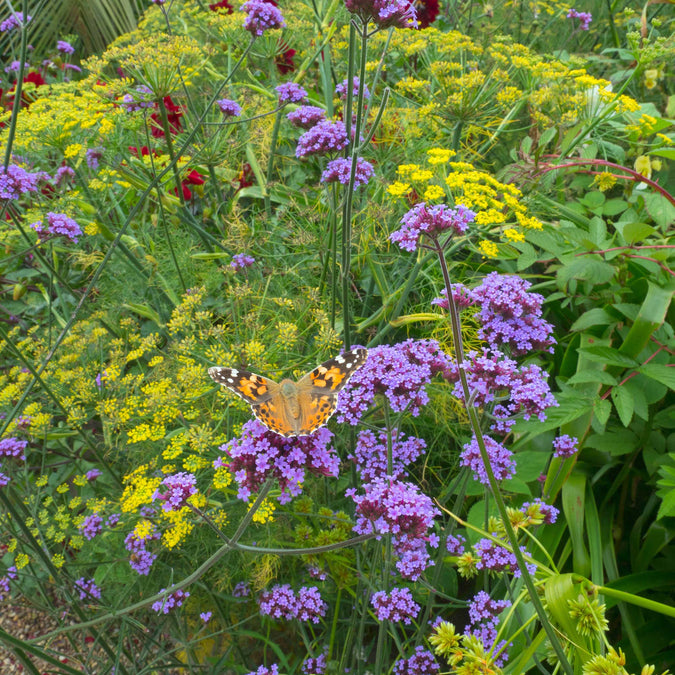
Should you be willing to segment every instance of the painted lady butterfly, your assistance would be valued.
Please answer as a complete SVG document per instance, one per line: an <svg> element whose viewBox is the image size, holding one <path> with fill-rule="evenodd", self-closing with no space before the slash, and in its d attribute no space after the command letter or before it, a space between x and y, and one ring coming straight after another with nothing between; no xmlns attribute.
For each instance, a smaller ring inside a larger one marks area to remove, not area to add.
<svg viewBox="0 0 675 675"><path fill-rule="evenodd" d="M286 378L278 383L249 371L223 367L210 367L208 373L214 381L226 387L249 403L256 418L272 431L284 437L306 436L325 425L336 410L339 391L346 385L350 378L366 361L367 349L357 348L324 362L296 382Z"/></svg>

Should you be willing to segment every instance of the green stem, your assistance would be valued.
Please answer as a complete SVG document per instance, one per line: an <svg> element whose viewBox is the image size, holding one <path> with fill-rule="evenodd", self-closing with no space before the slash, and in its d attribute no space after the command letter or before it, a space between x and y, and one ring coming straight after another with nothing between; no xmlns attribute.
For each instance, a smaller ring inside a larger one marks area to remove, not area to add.
<svg viewBox="0 0 675 675"><path fill-rule="evenodd" d="M271 207L270 188L274 166L274 160L283 108L277 110L270 143L270 150L267 167L266 180L266 184L263 186L264 196L265 211L267 219L271 217Z"/></svg>
<svg viewBox="0 0 675 675"><path fill-rule="evenodd" d="M472 430L478 444L481 456L489 481L490 489L494 498L509 541L531 601L546 634L560 662L561 667L567 675L574 675L574 671L567 658L553 627L550 622L532 580L517 538L509 519L505 503L492 469L489 455L487 451L476 408L469 404L471 394L465 369L463 366L465 361L459 312L452 296L452 286L443 248L436 238L431 238L432 242L439 259L447 294L455 353L465 406L468 414Z"/></svg>
<svg viewBox="0 0 675 675"><path fill-rule="evenodd" d="M158 99L158 106L160 114L160 118L164 134L164 136L168 152L176 186L176 192L180 202L183 207L185 206L185 201L182 190L180 171L178 170L175 152L173 147L172 132L168 120L168 113L163 98Z"/></svg>
<svg viewBox="0 0 675 675"><path fill-rule="evenodd" d="M652 600L616 589L610 587L600 586L595 586L598 592L607 596L612 597L620 601L629 603L670 617L675 619L675 607L671 606Z"/></svg>

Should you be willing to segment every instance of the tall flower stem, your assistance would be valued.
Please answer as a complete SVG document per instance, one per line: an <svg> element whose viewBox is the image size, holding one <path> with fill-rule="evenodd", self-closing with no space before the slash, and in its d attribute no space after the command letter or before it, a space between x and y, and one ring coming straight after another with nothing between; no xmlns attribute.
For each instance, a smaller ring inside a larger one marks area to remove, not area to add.
<svg viewBox="0 0 675 675"><path fill-rule="evenodd" d="M363 125L365 82L367 51L368 27L367 22L362 22L360 28L359 71L359 85L354 128L352 131L353 87L357 31L354 21L350 25L350 42L347 87L346 112L345 124L350 142L348 146L348 157L351 156L351 166L350 177L343 206L342 241L341 260L342 264L341 275L343 314L344 345L346 350L351 347L350 282L351 248L354 186L359 148L361 131Z"/></svg>
<svg viewBox="0 0 675 675"><path fill-rule="evenodd" d="M272 214L271 209L270 187L272 180L272 175L274 167L274 160L282 114L283 107L277 111L272 132L266 176L266 183L264 187L264 197L265 213L267 218L270 218Z"/></svg>
<svg viewBox="0 0 675 675"><path fill-rule="evenodd" d="M490 489L496 504L509 541L531 601L546 634L559 660L563 671L568 675L574 675L574 671L567 658L539 597L529 572L516 535L508 516L505 503L492 469L479 420L475 407L469 403L471 394L464 366L464 353L459 312L452 294L452 286L443 247L435 236L431 241L439 259L447 294L454 346L458 367L458 372L466 408L472 430L477 442L489 481Z"/></svg>
<svg viewBox="0 0 675 675"><path fill-rule="evenodd" d="M178 169L171 135L171 131L168 119L168 115L165 103L163 98L159 98L158 105L160 116L168 153L170 158L176 186L176 191L181 204L183 207L185 204L181 184L180 173Z"/></svg>

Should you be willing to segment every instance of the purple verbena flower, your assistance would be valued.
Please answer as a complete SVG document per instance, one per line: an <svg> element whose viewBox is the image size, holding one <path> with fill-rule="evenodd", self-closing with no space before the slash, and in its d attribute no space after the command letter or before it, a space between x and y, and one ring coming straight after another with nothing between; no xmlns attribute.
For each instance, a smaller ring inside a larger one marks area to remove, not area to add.
<svg viewBox="0 0 675 675"><path fill-rule="evenodd" d="M163 511L177 511L186 506L188 498L197 492L196 483L196 479L193 474L185 472L180 472L175 474L167 476L162 480L161 485L166 489L162 492L156 491L153 497L164 502L162 505Z"/></svg>
<svg viewBox="0 0 675 675"><path fill-rule="evenodd" d="M476 304L477 300L474 296L472 291L461 283L454 283L451 285L452 293L452 297L458 309L465 309ZM449 304L447 296L447 289L441 289L441 297L438 297L431 301L431 305L435 305L447 310L449 309Z"/></svg>
<svg viewBox="0 0 675 675"><path fill-rule="evenodd" d="M343 101L347 99L348 87L348 79L346 78L341 83L336 86L335 91L336 93ZM358 95L360 81L358 76L354 76L353 79L352 94L355 99ZM364 99L370 99L370 92L367 86L364 85Z"/></svg>
<svg viewBox="0 0 675 675"><path fill-rule="evenodd" d="M21 62L17 60L12 60L9 65L4 68L5 73L15 72L19 72L21 68ZM24 68L29 69L30 65L27 61L24 65Z"/></svg>
<svg viewBox="0 0 675 675"><path fill-rule="evenodd" d="M298 84L293 82L285 82L275 87L275 91L277 92L279 106L288 103L298 103L307 98L308 94L304 88Z"/></svg>
<svg viewBox="0 0 675 675"><path fill-rule="evenodd" d="M433 654L422 646L417 646L413 655L406 659L399 659L394 666L393 675L435 675L440 673L440 666L436 661Z"/></svg>
<svg viewBox="0 0 675 675"><path fill-rule="evenodd" d="M318 624L321 618L325 616L327 608L327 603L323 600L317 587L316 586L308 587L303 586L299 590L297 596L297 618L301 621L310 621L315 624Z"/></svg>
<svg viewBox="0 0 675 675"><path fill-rule="evenodd" d="M420 238L423 234L435 239L440 234L449 232L458 235L464 234L476 214L461 204L453 208L443 204L427 206L425 202L421 202L408 211L402 218L400 222L402 227L398 230L390 234L389 239L399 245L402 249L412 252L416 250Z"/></svg>
<svg viewBox="0 0 675 675"><path fill-rule="evenodd" d="M105 523L106 527L110 529L113 529L118 523L121 517L119 513L112 513L107 519Z"/></svg>
<svg viewBox="0 0 675 675"><path fill-rule="evenodd" d="M85 154L86 162L90 169L94 170L98 169L100 160L103 156L104 149L101 147L95 147L87 150Z"/></svg>
<svg viewBox="0 0 675 675"><path fill-rule="evenodd" d="M241 598L249 596L251 592L249 584L245 582L238 582L235 586L232 592L233 597Z"/></svg>
<svg viewBox="0 0 675 675"><path fill-rule="evenodd" d="M502 445L488 436L483 436L491 467L496 480L508 479L515 475L516 465L512 452ZM475 435L470 443L466 444L460 456L460 465L470 467L474 479L485 485L489 485L488 476Z"/></svg>
<svg viewBox="0 0 675 675"><path fill-rule="evenodd" d="M5 474L1 472L0 473L0 487L4 487L10 482L10 478Z"/></svg>
<svg viewBox="0 0 675 675"><path fill-rule="evenodd" d="M30 226L40 234L46 233L53 236L63 235L72 242L76 243L82 232L77 222L65 214L51 212L47 212L47 227L44 226L42 221L37 221Z"/></svg>
<svg viewBox="0 0 675 675"><path fill-rule="evenodd" d="M554 457L567 458L574 456L578 450L578 438L567 435L562 435L554 439L553 443L554 451Z"/></svg>
<svg viewBox="0 0 675 675"><path fill-rule="evenodd" d="M215 102L225 117L235 117L241 115L242 109L240 105L236 101L229 99L221 99Z"/></svg>
<svg viewBox="0 0 675 675"><path fill-rule="evenodd" d="M121 100L122 107L128 112L132 112L139 111L145 108L150 108L154 107L154 94L152 90L145 85L138 85L134 93L128 93L123 96Z"/></svg>
<svg viewBox="0 0 675 675"><path fill-rule="evenodd" d="M342 121L331 121L325 120L316 124L299 137L295 155L299 158L314 155L321 155L336 152L345 148L348 143L346 128Z"/></svg>
<svg viewBox="0 0 675 675"><path fill-rule="evenodd" d="M309 657L303 661L302 668L303 675L322 675L326 672L327 664L327 659L326 652L317 657Z"/></svg>
<svg viewBox="0 0 675 675"><path fill-rule="evenodd" d="M79 597L81 600L93 598L101 599L101 589L96 584L93 579L86 580L84 577L80 577L75 583L75 590L79 593Z"/></svg>
<svg viewBox="0 0 675 675"><path fill-rule="evenodd" d="M307 470L316 475L337 477L339 468L339 457L330 444L334 435L325 427L319 429L311 435L288 438L283 437L269 430L257 420L251 420L243 425L241 438L235 438L219 448L230 457L226 465L239 485L238 498L247 501L252 493L257 491L270 474L278 479L281 489L279 502L283 504L301 493Z"/></svg>
<svg viewBox="0 0 675 675"><path fill-rule="evenodd" d="M146 542L152 540L159 538L159 533L153 531L143 538L138 537L136 533L132 531L125 537L125 547L131 554L129 562L131 567L140 575L147 576L153 563L157 556L146 549Z"/></svg>
<svg viewBox="0 0 675 675"><path fill-rule="evenodd" d="M251 266L255 263L255 258L247 254L241 253L233 255L230 266L233 270L238 271L244 270Z"/></svg>
<svg viewBox="0 0 675 675"><path fill-rule="evenodd" d="M480 285L472 291L480 310L476 316L481 324L479 336L487 341L494 350L508 346L514 355L521 355L536 350L546 350L553 352L552 346L556 342L552 336L553 326L541 318L541 309L544 299L540 294L527 292L531 284L516 275L509 275L493 272L486 276Z"/></svg>
<svg viewBox="0 0 675 675"><path fill-rule="evenodd" d="M476 543L473 548L475 552L481 559L475 564L477 569L485 569L495 572L510 571L516 577L520 577L521 573L518 567L516 557L511 551L489 539L483 538ZM531 563L525 563L529 574L534 575L536 571L536 565ZM520 549L525 552L524 546Z"/></svg>
<svg viewBox="0 0 675 675"><path fill-rule="evenodd" d="M345 6L347 10L358 15L365 22L372 21L380 28L396 27L401 28L417 28L418 24L414 2L407 0L345 0Z"/></svg>
<svg viewBox="0 0 675 675"><path fill-rule="evenodd" d="M87 540L91 540L102 531L103 518L96 512L85 517L79 527L82 534Z"/></svg>
<svg viewBox="0 0 675 675"><path fill-rule="evenodd" d="M67 55L71 55L75 52L75 48L68 42L63 40L57 40L57 50L62 53Z"/></svg>
<svg viewBox="0 0 675 675"><path fill-rule="evenodd" d="M75 174L74 170L70 167L66 166L60 166L57 170L54 176L54 185L58 186L63 182L70 178L74 178Z"/></svg>
<svg viewBox="0 0 675 675"><path fill-rule="evenodd" d="M446 549L451 555L458 556L462 555L464 552L464 546L467 540L460 534L456 535L449 535L446 542Z"/></svg>
<svg viewBox="0 0 675 675"><path fill-rule="evenodd" d="M287 118L294 126L305 129L308 129L314 126L318 123L325 120L325 110L317 106L303 105L285 115Z"/></svg>
<svg viewBox="0 0 675 675"><path fill-rule="evenodd" d="M152 609L158 613L168 614L173 608L182 606L184 600L190 596L190 593L179 589L160 600L152 604ZM159 593L163 593L167 589L161 589Z"/></svg>
<svg viewBox="0 0 675 675"><path fill-rule="evenodd" d="M347 457L355 462L362 482L369 483L375 478L385 476L387 472L387 431L381 431L377 437L373 431L369 430L359 432L354 452ZM405 434L394 429L392 433L391 449L392 453L392 471L390 475L397 481L407 475L406 467L418 458L424 451L427 443L422 439L414 437L406 438Z"/></svg>
<svg viewBox="0 0 675 675"><path fill-rule="evenodd" d="M338 421L356 425L367 410L372 406L376 394L384 394L391 409L396 412L407 410L414 416L418 416L421 408L430 400L424 387L437 372L447 373L452 361L440 348L436 341L411 339L398 344L378 346L369 350L367 361L352 377L340 395L337 414Z"/></svg>
<svg viewBox="0 0 675 675"><path fill-rule="evenodd" d="M588 31L592 20L592 14L589 12L580 12L573 8L568 11L567 18L572 19L579 19L579 29L582 31Z"/></svg>
<svg viewBox="0 0 675 675"><path fill-rule="evenodd" d="M207 612L203 612L199 614L200 618L204 624L208 623L212 617L212 613L213 612L209 611Z"/></svg>
<svg viewBox="0 0 675 675"><path fill-rule="evenodd" d="M294 592L289 584L274 585L270 590L262 592L258 599L259 610L261 615L266 616L270 616L276 619L292 620L298 616L298 601Z"/></svg>
<svg viewBox="0 0 675 675"><path fill-rule="evenodd" d="M479 639L487 651L501 652L495 663L500 667L504 666L508 658L505 648L506 642L502 641L495 646L500 611L512 605L509 600L494 600L484 591L480 591L471 601L469 607L470 624L466 626L464 633L473 635Z"/></svg>
<svg viewBox="0 0 675 675"><path fill-rule="evenodd" d="M267 30L286 26L283 16L277 7L270 3L263 0L249 0L242 5L240 9L247 13L244 23L244 29L252 33L253 36L260 37Z"/></svg>
<svg viewBox="0 0 675 675"><path fill-rule="evenodd" d="M93 481L101 475L101 471L97 468L94 468L85 473L85 477L87 481Z"/></svg>
<svg viewBox="0 0 675 675"><path fill-rule="evenodd" d="M27 445L27 441L13 437L7 437L0 440L0 457L13 457L25 461L25 456L24 452Z"/></svg>
<svg viewBox="0 0 675 675"><path fill-rule="evenodd" d="M535 498L532 502L525 502L521 507L521 509L533 524L541 524L539 523L551 524L555 523L559 514L559 510L555 507L546 503L539 498Z"/></svg>
<svg viewBox="0 0 675 675"><path fill-rule="evenodd" d="M327 183L334 182L338 182L344 185L348 185L350 179L352 163L352 159L338 158L329 162L321 177L321 182ZM353 190L355 190L362 185L366 185L374 174L374 169L371 163L359 157L357 159L354 179Z"/></svg>
<svg viewBox="0 0 675 675"><path fill-rule="evenodd" d="M19 199L20 196L30 192L37 192L39 188L39 183L48 181L51 177L45 172L39 172L31 173L20 167L11 163L6 169L0 167L0 200Z"/></svg>
<svg viewBox="0 0 675 675"><path fill-rule="evenodd" d="M0 32L5 32L22 26L28 24L31 20L33 18L29 15L24 15L23 13L15 12L6 19L0 23Z"/></svg>
<svg viewBox="0 0 675 675"><path fill-rule="evenodd" d="M279 675L278 664L274 664L269 668L261 665L256 671L251 671L245 675Z"/></svg>
<svg viewBox="0 0 675 675"><path fill-rule="evenodd" d="M402 621L406 624L410 624L412 620L417 616L421 608L413 599L410 589L406 588L393 588L389 594L384 591L379 591L373 594L371 598L371 604L374 608L377 619L380 621L389 620L387 621L398 622Z"/></svg>

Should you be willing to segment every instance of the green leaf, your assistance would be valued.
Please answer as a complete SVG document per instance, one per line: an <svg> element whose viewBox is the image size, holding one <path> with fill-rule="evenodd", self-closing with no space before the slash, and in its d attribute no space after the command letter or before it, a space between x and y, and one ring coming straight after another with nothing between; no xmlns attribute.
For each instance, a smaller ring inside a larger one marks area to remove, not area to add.
<svg viewBox="0 0 675 675"><path fill-rule="evenodd" d="M629 245L640 242L656 232L656 229L645 223L639 222L632 222L626 224L622 229L621 234Z"/></svg>
<svg viewBox="0 0 675 675"><path fill-rule="evenodd" d="M675 390L675 367L664 364L661 365L649 363L639 367L638 371L644 375L670 388Z"/></svg>
<svg viewBox="0 0 675 675"><path fill-rule="evenodd" d="M624 426L628 427L632 419L634 411L634 402L632 397L627 389L621 386L612 388L611 397L620 419Z"/></svg>
<svg viewBox="0 0 675 675"><path fill-rule="evenodd" d="M557 277L558 283L560 287L565 288L571 279L575 279L583 281L589 281L596 285L604 284L614 277L615 273L615 268L610 264L596 257L587 255L577 258L569 264L562 267L558 270Z"/></svg>
<svg viewBox="0 0 675 675"><path fill-rule="evenodd" d="M646 297L642 304L636 320L631 327L620 348L620 354L636 358L648 343L652 335L663 323L671 302L673 291L673 286L663 287L650 282Z"/></svg>
<svg viewBox="0 0 675 675"><path fill-rule="evenodd" d="M659 227L664 228L670 227L675 221L675 207L664 195L657 193L645 193L643 196L647 210Z"/></svg>
<svg viewBox="0 0 675 675"><path fill-rule="evenodd" d="M601 346L592 346L579 349L579 351L590 361L601 363L611 366L626 367L626 368L638 366L638 363L632 358L623 354L618 350L611 347Z"/></svg>
<svg viewBox="0 0 675 675"><path fill-rule="evenodd" d="M608 216L613 216L617 215L621 213L627 209L629 205L622 199L610 199L604 204L603 209L603 215Z"/></svg>
<svg viewBox="0 0 675 675"><path fill-rule="evenodd" d="M562 504L565 518L572 541L573 555L573 571L587 578L590 573L590 562L584 537L584 524L586 476L581 472L576 467L569 476L562 489Z"/></svg>
<svg viewBox="0 0 675 675"><path fill-rule="evenodd" d="M516 476L525 482L531 482L537 480L544 471L550 455L548 452L543 452L528 450L516 452L515 458L517 467Z"/></svg>
<svg viewBox="0 0 675 675"><path fill-rule="evenodd" d="M608 312L603 308L598 307L587 311L578 318L570 328L571 331L582 331L591 326L602 325L608 325L616 322L616 319Z"/></svg>
<svg viewBox="0 0 675 675"><path fill-rule="evenodd" d="M611 404L607 399L598 398L595 403L594 408L594 412L597 419L603 426L606 425L608 420L611 413Z"/></svg>
<svg viewBox="0 0 675 675"><path fill-rule="evenodd" d="M590 383L598 383L611 386L618 384L618 380L608 372L601 370L585 370L577 373L567 381L567 385Z"/></svg>
<svg viewBox="0 0 675 675"><path fill-rule="evenodd" d="M616 456L629 453L638 447L639 439L633 432L627 429L615 429L617 430L607 432L600 434L593 434L584 441L584 447L588 447Z"/></svg>
<svg viewBox="0 0 675 675"><path fill-rule="evenodd" d="M656 150L646 153L651 156L656 156L663 157L668 159L675 160L675 149L669 148L660 149Z"/></svg>

